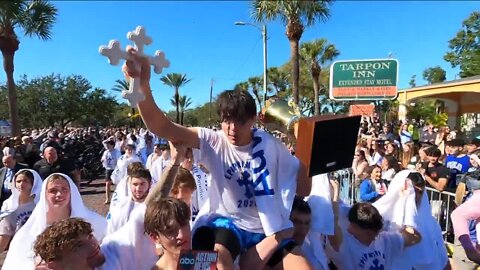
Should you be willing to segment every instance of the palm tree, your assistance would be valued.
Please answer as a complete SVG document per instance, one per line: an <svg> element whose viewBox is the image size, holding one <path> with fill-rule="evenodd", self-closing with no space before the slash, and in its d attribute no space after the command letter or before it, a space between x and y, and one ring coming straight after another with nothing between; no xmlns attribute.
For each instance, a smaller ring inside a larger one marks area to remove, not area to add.
<svg viewBox="0 0 480 270"><path fill-rule="evenodd" d="M307 63L310 67L310 71L312 78L313 82L314 94L314 115L318 115L320 112L319 100L320 88L320 84L319 80L322 69L322 66L336 58L340 53L335 47L334 45L328 43L327 39L321 38L323 39L318 39L311 42L308 42L301 44L300 51L300 55L303 61Z"/></svg>
<svg viewBox="0 0 480 270"><path fill-rule="evenodd" d="M187 109L191 104L192 102L191 98L185 95L179 97L180 116L180 124L183 125L184 121L184 114ZM176 103L174 97L170 100L173 106L176 106Z"/></svg>
<svg viewBox="0 0 480 270"><path fill-rule="evenodd" d="M238 90L247 91L249 90L249 86L248 82L242 82L240 83L239 83L234 86L234 90Z"/></svg>
<svg viewBox="0 0 480 270"><path fill-rule="evenodd" d="M303 33L305 27L308 27L314 25L316 21L326 21L329 16L329 7L333 0L311 0L307 1L303 0L279 0L275 1L267 0L253 0L253 6L252 15L257 22L264 22L274 20L279 17L286 26L286 35L290 44L292 71L292 91L294 103L298 105L299 101L299 52L299 41Z"/></svg>
<svg viewBox="0 0 480 270"><path fill-rule="evenodd" d="M8 99L10 118L12 126L12 135L16 136L20 134L20 125L18 115L17 96L13 74L14 74L14 56L16 51L18 51L20 42L15 32L16 28L20 28L28 37L35 36L43 40L49 40L51 37L51 30L56 19L57 13L57 9L51 4L43 0L28 1L24 0L10 0L8 1L0 1L0 48L3 58L4 69L7 77Z"/></svg>
<svg viewBox="0 0 480 270"><path fill-rule="evenodd" d="M118 79L115 81L116 83L112 88L111 90L118 92L128 91L129 89L130 81L128 81L124 79L122 80ZM132 106L131 111L132 119L135 114L135 107L134 109Z"/></svg>
<svg viewBox="0 0 480 270"><path fill-rule="evenodd" d="M288 86L288 74L276 67L272 67L270 68L269 68L267 73L268 73L269 84L271 84L276 93L277 96L281 95L279 94L285 92Z"/></svg>
<svg viewBox="0 0 480 270"><path fill-rule="evenodd" d="M179 93L180 87L182 87L189 82L190 82L190 79L187 79L186 74L173 73L169 73L164 76L162 76L160 80L166 85L170 86L170 87L174 88L175 92L174 94L174 98L176 110L176 123L180 123L180 97Z"/></svg>

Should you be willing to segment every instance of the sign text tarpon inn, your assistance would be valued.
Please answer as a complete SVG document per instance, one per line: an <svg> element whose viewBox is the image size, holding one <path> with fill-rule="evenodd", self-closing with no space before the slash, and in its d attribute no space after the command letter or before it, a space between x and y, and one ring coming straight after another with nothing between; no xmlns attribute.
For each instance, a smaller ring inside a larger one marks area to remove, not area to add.
<svg viewBox="0 0 480 270"><path fill-rule="evenodd" d="M337 100L366 100L393 99L397 97L398 60L392 59L380 59L378 60L363 60L341 61L337 61L332 64L330 72L330 98Z"/></svg>

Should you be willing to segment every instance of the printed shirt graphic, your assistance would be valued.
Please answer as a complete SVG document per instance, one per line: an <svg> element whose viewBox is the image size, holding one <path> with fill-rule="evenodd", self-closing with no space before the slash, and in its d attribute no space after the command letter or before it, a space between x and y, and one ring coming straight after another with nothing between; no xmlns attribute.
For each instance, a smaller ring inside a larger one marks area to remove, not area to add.
<svg viewBox="0 0 480 270"><path fill-rule="evenodd" d="M200 158L199 163L204 163L210 170L212 178L212 193L217 193L220 197L217 214L230 218L236 226L249 232L264 233L263 228L258 213L255 197L274 193L273 189L265 185L265 181L261 180L268 174L268 170L265 165L265 160L269 156L263 151L253 151L257 142L254 140L248 145L238 147L230 144L221 131L216 132L211 130L202 128L199 132L200 144Z"/></svg>
<svg viewBox="0 0 480 270"><path fill-rule="evenodd" d="M196 185L196 189L192 196L192 202L191 206L192 214L192 221L194 221L198 213L203 205L204 205L208 198L208 188L210 185L211 178L211 174L205 173L202 169L195 165L193 165L191 172L195 180Z"/></svg>
<svg viewBox="0 0 480 270"><path fill-rule="evenodd" d="M459 157L451 155L447 155L445 162L445 166L449 169L450 169L450 177L449 186L452 187L456 187L457 183L456 180L456 176L459 174L465 174L468 170L470 167L470 159L468 155L466 155Z"/></svg>
<svg viewBox="0 0 480 270"><path fill-rule="evenodd" d="M27 221L35 207L35 203L33 201L28 203L19 205L19 207L12 213L0 221L0 235L9 235L13 236Z"/></svg>
<svg viewBox="0 0 480 270"><path fill-rule="evenodd" d="M373 243L368 247L359 242L356 238L347 231L345 231L343 242L338 253L336 253L333 259L335 263L341 265L341 269L350 270L384 270L391 269L394 257L402 252L404 243L402 236L396 232L381 232ZM347 258L352 258L349 260L345 259Z"/></svg>

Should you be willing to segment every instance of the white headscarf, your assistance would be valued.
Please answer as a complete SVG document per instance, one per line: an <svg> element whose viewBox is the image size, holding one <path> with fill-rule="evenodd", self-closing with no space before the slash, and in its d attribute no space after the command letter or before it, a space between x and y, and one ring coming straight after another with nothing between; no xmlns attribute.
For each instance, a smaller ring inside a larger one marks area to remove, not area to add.
<svg viewBox="0 0 480 270"><path fill-rule="evenodd" d="M81 218L92 225L93 233L97 240L101 241L105 235L107 224L105 218L88 209L84 204L79 191L77 187L69 176L59 173L54 173L45 179L43 183L39 201L36 206L30 217L23 227L17 232L13 238L2 269L6 270L29 269L33 269L35 260L33 249L37 236L43 232L47 226L47 216L48 204L46 198L46 188L50 178L55 175L64 177L69 183L71 196L70 201L71 212L70 217L76 217Z"/></svg>
<svg viewBox="0 0 480 270"><path fill-rule="evenodd" d="M415 190L411 181L407 180L408 175L414 171L404 170L395 175L386 194L373 204L378 210L386 222L386 229L394 229L404 225L412 226L422 235L422 241L418 244L407 248L403 254L398 256L395 264L398 269L405 269L415 267L415 269L423 269L418 266L425 266L425 269L437 269L431 267L436 261L440 261L435 251L438 250L437 240L442 237L439 233L437 229L433 227L436 223L432 223L431 208L426 192L424 191L420 205L417 209L415 198ZM443 269L443 265L442 267L438 269Z"/></svg>
<svg viewBox="0 0 480 270"><path fill-rule="evenodd" d="M20 194L17 188L12 188L12 193L10 197L3 203L0 213L0 218L3 218L11 214L18 208L19 204L19 198ZM18 171L15 175L13 179L15 179L21 172L28 171L32 173L34 178L33 181L30 196L34 195L34 203L37 204L40 199L40 195L42 187L42 180L40 176L36 171L29 169L23 169Z"/></svg>

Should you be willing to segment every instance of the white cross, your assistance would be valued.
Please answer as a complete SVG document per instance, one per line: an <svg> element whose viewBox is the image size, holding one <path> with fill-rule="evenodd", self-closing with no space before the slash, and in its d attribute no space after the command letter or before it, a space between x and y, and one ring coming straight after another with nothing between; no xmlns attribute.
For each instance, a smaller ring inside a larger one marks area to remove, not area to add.
<svg viewBox="0 0 480 270"><path fill-rule="evenodd" d="M109 63L112 65L118 65L121 59L128 60L132 60L128 53L120 48L120 42L116 40L111 40L107 46L103 45L99 47L99 52L108 58ZM135 31L127 32L127 38L134 42L134 47L137 51L138 55L144 56L144 46L152 43L152 39L146 35L146 29L142 26L138 26ZM139 92L139 80L131 77L128 91L122 91L122 96L128 100L131 107L136 108L139 102L145 99L143 94ZM169 67L170 63L165 57L165 54L158 49L153 56L146 56L149 62L154 68L154 72L158 74L162 72L164 67Z"/></svg>

